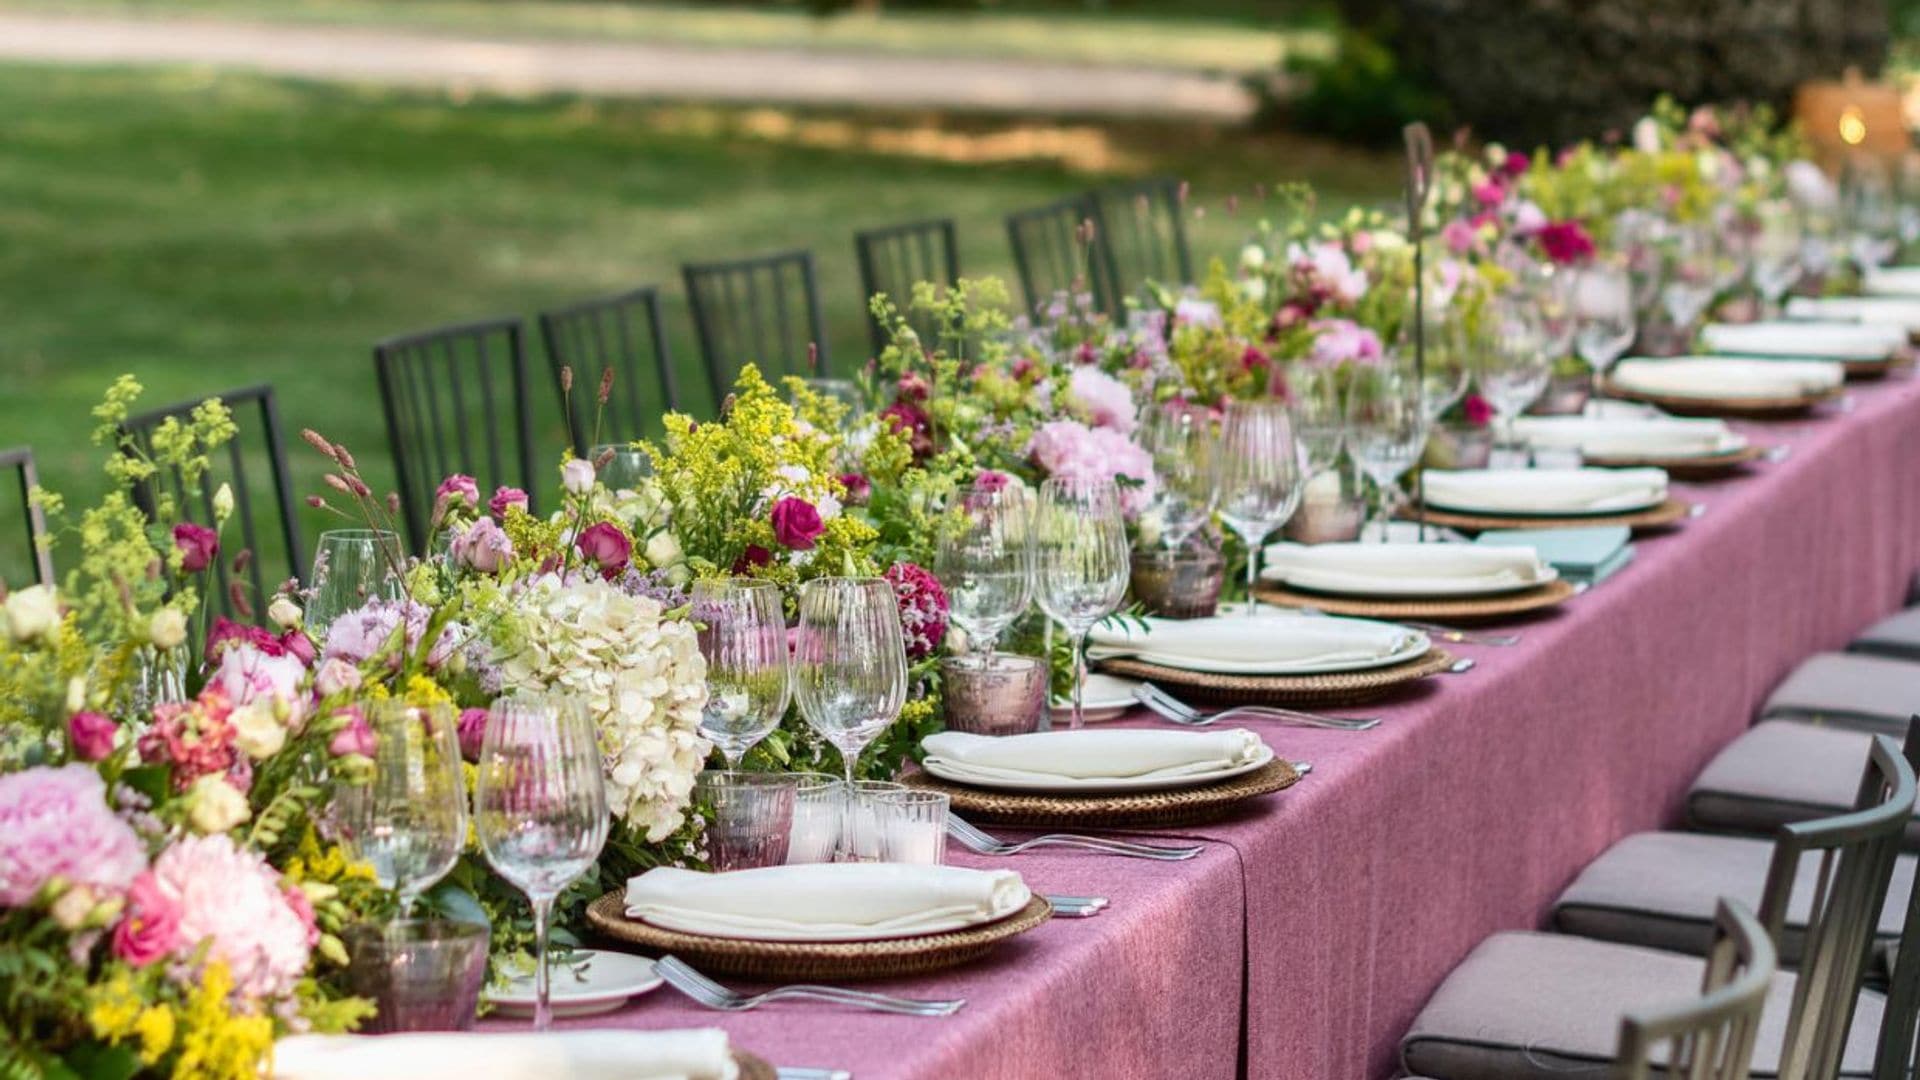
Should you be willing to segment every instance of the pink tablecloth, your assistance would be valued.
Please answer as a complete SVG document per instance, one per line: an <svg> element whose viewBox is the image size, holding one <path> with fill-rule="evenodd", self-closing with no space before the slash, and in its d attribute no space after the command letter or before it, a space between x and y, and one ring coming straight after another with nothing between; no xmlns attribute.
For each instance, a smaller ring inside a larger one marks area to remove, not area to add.
<svg viewBox="0 0 1920 1080"><path fill-rule="evenodd" d="M1199 860L1171 865L1077 855L1020 856L1016 864L1039 891L1106 894L1114 906L1098 919L1051 922L983 964L951 974L885 985L896 992L969 998L969 1008L949 1020L899 1019L800 1005L735 1016L700 1012L663 989L614 1016L578 1024L665 1027L720 1023L744 1046L785 1065L838 1065L859 1077L1220 1077L1348 1078L1392 1075L1398 1037L1438 982L1475 943L1496 929L1537 926L1549 902L1579 868L1621 834L1674 822L1686 784L1711 755L1747 725L1758 701L1793 664L1813 651L1838 647L1871 619L1896 607L1920 555L1920 385L1902 379L1850 389L1851 409L1804 421L1746 426L1758 440L1792 446L1788 460L1757 466L1748 477L1678 489L1709 509L1674 532L1644 539L1632 566L1553 616L1529 622L1517 648L1463 648L1480 666L1369 710L1387 722L1362 735L1271 726L1266 734L1282 753L1316 767L1303 783L1232 821L1186 831L1212 842Z"/></svg>

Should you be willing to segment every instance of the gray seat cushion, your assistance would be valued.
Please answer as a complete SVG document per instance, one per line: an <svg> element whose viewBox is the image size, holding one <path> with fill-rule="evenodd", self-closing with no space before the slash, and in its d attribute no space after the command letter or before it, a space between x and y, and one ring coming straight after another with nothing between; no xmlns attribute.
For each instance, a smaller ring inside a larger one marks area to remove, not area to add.
<svg viewBox="0 0 1920 1080"><path fill-rule="evenodd" d="M1848 646L1849 651L1908 661L1920 661L1920 607L1902 611L1879 621L1855 638Z"/></svg>
<svg viewBox="0 0 1920 1080"><path fill-rule="evenodd" d="M1771 837L1781 825L1845 812L1854 804L1872 740L1865 733L1799 723L1770 720L1743 733L1719 753L1694 782L1687 797L1687 820L1692 828ZM1920 812L1919 808L1905 838L1908 850L1920 850Z"/></svg>
<svg viewBox="0 0 1920 1080"><path fill-rule="evenodd" d="M1710 944L1714 909L1718 898L1729 896L1758 911L1774 846L1769 840L1675 832L1651 832L1626 837L1586 867L1556 903L1552 917L1555 929L1585 937L1701 955ZM1876 962L1870 974L1883 982L1888 969L1880 964L1886 948L1899 942L1914 875L1915 856L1900 856L1877 927ZM1795 967L1802 956L1808 909L1818 879L1820 859L1802 858L1780 945L1781 964Z"/></svg>
<svg viewBox="0 0 1920 1080"><path fill-rule="evenodd" d="M1402 1062L1408 1072L1450 1080L1565 1080L1567 1072L1612 1061L1621 1019L1627 1012L1675 1005L1699 998L1704 961L1688 956L1554 934L1501 932L1481 943L1447 978L1419 1014L1402 1043ZM1793 975L1784 972L1775 977L1757 1034L1752 1076L1775 1077L1793 993ZM1869 1076L1884 1003L1877 993L1862 992L1845 1048L1842 1077Z"/></svg>
<svg viewBox="0 0 1920 1080"><path fill-rule="evenodd" d="M1777 687L1761 709L1760 719L1790 718L1898 736L1904 733L1911 715L1920 712L1920 665L1874 656L1838 653L1817 654L1804 662Z"/></svg>

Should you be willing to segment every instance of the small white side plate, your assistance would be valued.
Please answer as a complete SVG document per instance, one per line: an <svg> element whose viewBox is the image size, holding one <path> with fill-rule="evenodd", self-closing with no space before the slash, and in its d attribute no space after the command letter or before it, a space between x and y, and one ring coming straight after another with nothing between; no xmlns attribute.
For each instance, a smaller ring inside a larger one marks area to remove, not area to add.
<svg viewBox="0 0 1920 1080"><path fill-rule="evenodd" d="M550 1001L555 1018L593 1016L617 1010L634 997L649 992L662 984L650 958L608 950L578 949L571 952L577 963L567 966L555 965L552 971ZM535 1006L534 978L531 972L510 981L505 987L484 993L498 1015L517 1018L532 1017Z"/></svg>
<svg viewBox="0 0 1920 1080"><path fill-rule="evenodd" d="M1083 714L1086 722L1100 722L1119 718L1138 703L1132 691L1141 683L1137 680L1102 673L1088 673L1083 693ZM1071 700L1055 700L1050 707L1055 719L1063 721L1071 715Z"/></svg>

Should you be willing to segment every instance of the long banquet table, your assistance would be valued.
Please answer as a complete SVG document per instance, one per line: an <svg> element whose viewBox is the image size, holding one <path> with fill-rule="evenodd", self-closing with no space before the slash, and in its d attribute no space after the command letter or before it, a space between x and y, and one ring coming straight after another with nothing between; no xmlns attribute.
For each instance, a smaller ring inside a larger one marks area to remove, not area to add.
<svg viewBox="0 0 1920 1080"><path fill-rule="evenodd" d="M1207 842L1198 859L1168 864L1070 853L987 860L956 852L954 863L1016 866L1036 891L1109 896L1111 909L1093 919L1051 921L971 968L872 986L913 996L966 997L971 1004L951 1019L902 1018L786 1003L745 1015L704 1012L663 987L616 1014L562 1026L682 1027L720 1024L744 1047L779 1064L849 1068L856 1078L1062 1077L1357 1078L1394 1075L1397 1040L1437 983L1474 944L1496 929L1538 927L1550 902L1581 866L1624 833L1674 824L1687 784L1714 752L1742 731L1769 688L1810 652L1840 647L1859 627L1897 607L1920 556L1920 383L1905 375L1849 387L1846 401L1806 420L1739 425L1759 442L1791 446L1787 459L1756 465L1746 477L1675 487L1707 511L1670 533L1641 538L1633 564L1552 615L1520 624L1525 640L1514 648L1450 647L1476 658L1478 668L1362 710L1386 721L1365 734L1257 724L1280 753L1315 766L1304 781L1228 821L1178 831Z"/></svg>

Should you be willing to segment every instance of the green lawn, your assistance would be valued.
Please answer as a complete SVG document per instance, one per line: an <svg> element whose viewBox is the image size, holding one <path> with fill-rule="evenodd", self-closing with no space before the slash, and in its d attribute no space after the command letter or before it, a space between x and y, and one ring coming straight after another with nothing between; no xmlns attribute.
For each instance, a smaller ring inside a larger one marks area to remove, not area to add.
<svg viewBox="0 0 1920 1080"><path fill-rule="evenodd" d="M939 213L957 217L965 272L1010 273L1001 215L1106 178L1048 161L977 166L795 143L808 138L858 142L863 126L846 117L796 124L765 112L735 114L578 100L470 102L198 72L0 67L0 284L0 445L33 444L49 484L89 501L99 490L96 453L86 445L87 409L117 372L138 374L153 405L262 381L276 385L289 428L314 426L353 446L371 478L390 476L369 347L379 337L470 317L532 312L559 302L649 282L670 286L667 317L685 386L700 392L690 326L677 281L679 263L807 245L817 252L836 355L845 363L865 342L851 242L853 229ZM1197 252L1228 251L1250 226L1220 209L1222 197L1261 181L1312 179L1344 199L1388 199L1398 178L1392 161L1295 140L1175 128L1107 132L1076 127L1073 139L1105 147L1110 167L1188 175L1210 212L1195 227ZM537 350L534 409L558 453L558 415ZM304 490L315 490L316 457L295 439L291 449Z"/></svg>

